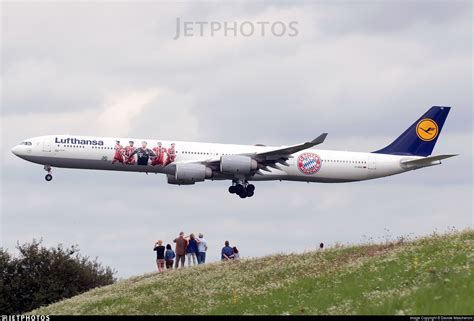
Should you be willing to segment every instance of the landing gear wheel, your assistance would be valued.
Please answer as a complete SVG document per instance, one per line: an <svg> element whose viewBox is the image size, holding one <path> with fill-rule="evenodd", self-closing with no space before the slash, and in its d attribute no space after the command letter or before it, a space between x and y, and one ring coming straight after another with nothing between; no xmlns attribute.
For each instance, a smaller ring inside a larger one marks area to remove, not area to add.
<svg viewBox="0 0 474 321"><path fill-rule="evenodd" d="M245 190L245 187L243 185L239 184L237 185L235 185L235 191L238 195L242 194Z"/></svg>
<svg viewBox="0 0 474 321"><path fill-rule="evenodd" d="M48 174L45 176L45 180L49 182L50 181L51 181L53 177L52 177L51 173L52 169L51 166L47 165L44 165L44 170L47 171Z"/></svg>
<svg viewBox="0 0 474 321"><path fill-rule="evenodd" d="M254 196L255 188L254 184L249 184L248 181L242 178L238 178L240 179L233 179L232 186L228 187L229 193L238 195L239 197L243 199L245 198Z"/></svg>

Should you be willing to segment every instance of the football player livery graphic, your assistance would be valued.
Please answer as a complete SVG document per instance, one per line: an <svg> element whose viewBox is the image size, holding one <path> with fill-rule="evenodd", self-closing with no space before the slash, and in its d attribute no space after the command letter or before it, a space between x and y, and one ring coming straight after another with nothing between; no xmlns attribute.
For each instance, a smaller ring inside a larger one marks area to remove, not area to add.
<svg viewBox="0 0 474 321"><path fill-rule="evenodd" d="M153 166L159 165L163 165L162 158L163 160L163 150L162 143L160 142L158 142L156 147L155 147L152 149L156 156L153 160L151 164Z"/></svg>
<svg viewBox="0 0 474 321"><path fill-rule="evenodd" d="M125 151L123 147L120 143L121 142L117 140L114 148L115 150L114 158L112 162L113 165L115 162L119 162L122 164L124 164L124 153Z"/></svg>
<svg viewBox="0 0 474 321"><path fill-rule="evenodd" d="M135 157L133 156L136 149L134 146L134 141L129 141L129 146L125 147L125 158L126 162L124 162L128 165L135 165Z"/></svg>

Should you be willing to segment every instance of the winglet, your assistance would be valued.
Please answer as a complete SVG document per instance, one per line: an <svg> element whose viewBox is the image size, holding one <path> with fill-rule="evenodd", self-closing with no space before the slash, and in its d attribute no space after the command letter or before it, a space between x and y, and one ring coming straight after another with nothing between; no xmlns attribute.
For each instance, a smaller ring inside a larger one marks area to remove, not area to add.
<svg viewBox="0 0 474 321"><path fill-rule="evenodd" d="M329 133L324 133L322 134L310 142L313 146L320 144L324 142L328 134Z"/></svg>

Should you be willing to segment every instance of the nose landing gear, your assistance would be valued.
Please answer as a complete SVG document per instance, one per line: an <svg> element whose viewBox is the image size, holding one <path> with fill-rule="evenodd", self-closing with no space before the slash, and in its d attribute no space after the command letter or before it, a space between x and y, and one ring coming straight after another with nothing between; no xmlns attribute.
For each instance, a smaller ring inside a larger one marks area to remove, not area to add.
<svg viewBox="0 0 474 321"><path fill-rule="evenodd" d="M52 169L51 166L47 165L44 166L45 171L49 172L48 173L45 177L45 180L49 182L50 181L54 178L53 177L51 174Z"/></svg>
<svg viewBox="0 0 474 321"><path fill-rule="evenodd" d="M250 184L246 181L234 181L232 186L229 187L229 193L233 194L237 194L240 198L245 199L243 198L251 197L254 195L255 187L253 184Z"/></svg>

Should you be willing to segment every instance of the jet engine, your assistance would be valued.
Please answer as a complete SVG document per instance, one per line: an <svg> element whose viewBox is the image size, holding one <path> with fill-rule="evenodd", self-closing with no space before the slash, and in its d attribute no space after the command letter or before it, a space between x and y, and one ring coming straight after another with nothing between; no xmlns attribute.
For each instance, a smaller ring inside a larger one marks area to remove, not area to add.
<svg viewBox="0 0 474 321"><path fill-rule="evenodd" d="M203 181L207 178L212 177L212 170L204 165L200 164L176 164L176 168L175 175L167 175L167 180L169 184L182 185L191 185L195 183L195 182L199 182Z"/></svg>
<svg viewBox="0 0 474 321"><path fill-rule="evenodd" d="M257 161L248 156L238 155L222 155L220 163L220 170L222 173L233 174L249 174L252 170L256 170L258 167Z"/></svg>

